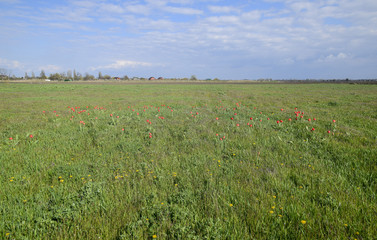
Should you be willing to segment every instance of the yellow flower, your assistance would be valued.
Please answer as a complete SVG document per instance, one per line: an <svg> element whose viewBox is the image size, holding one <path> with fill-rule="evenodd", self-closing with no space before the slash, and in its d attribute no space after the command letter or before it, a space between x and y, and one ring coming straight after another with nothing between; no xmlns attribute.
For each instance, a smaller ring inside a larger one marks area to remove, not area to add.
<svg viewBox="0 0 377 240"><path fill-rule="evenodd" d="M276 207L274 206L270 207L273 209Z"/></svg>
<svg viewBox="0 0 377 240"><path fill-rule="evenodd" d="M61 178L60 182L64 182L63 178L62 180Z"/></svg>
<svg viewBox="0 0 377 240"><path fill-rule="evenodd" d="M6 236L9 236L10 234L11 233L6 233Z"/></svg>
<svg viewBox="0 0 377 240"><path fill-rule="evenodd" d="M274 211L269 211L270 214L274 213Z"/></svg>
<svg viewBox="0 0 377 240"><path fill-rule="evenodd" d="M303 224L306 224L306 221L305 220L301 220L302 225Z"/></svg>
<svg viewBox="0 0 377 240"><path fill-rule="evenodd" d="M349 226L347 225L349 224L344 224L345 227Z"/></svg>
<svg viewBox="0 0 377 240"><path fill-rule="evenodd" d="M232 207L234 205L230 203L229 206Z"/></svg>
<svg viewBox="0 0 377 240"><path fill-rule="evenodd" d="M157 235L154 235L152 236L154 240L155 239L157 238Z"/></svg>

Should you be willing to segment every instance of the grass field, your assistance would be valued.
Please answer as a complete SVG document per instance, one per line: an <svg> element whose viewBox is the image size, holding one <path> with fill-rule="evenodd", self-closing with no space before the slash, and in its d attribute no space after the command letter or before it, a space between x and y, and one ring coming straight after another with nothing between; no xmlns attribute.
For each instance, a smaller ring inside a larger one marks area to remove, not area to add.
<svg viewBox="0 0 377 240"><path fill-rule="evenodd" d="M377 239L377 85L323 84L286 85L282 84L218 85L99 85L65 83L67 84L0 84L0 239Z"/></svg>

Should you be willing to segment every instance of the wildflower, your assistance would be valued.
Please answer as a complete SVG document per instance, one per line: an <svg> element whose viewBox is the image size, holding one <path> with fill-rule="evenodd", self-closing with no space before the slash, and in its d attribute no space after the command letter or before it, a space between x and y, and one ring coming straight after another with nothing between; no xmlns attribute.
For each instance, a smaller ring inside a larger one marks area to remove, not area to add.
<svg viewBox="0 0 377 240"><path fill-rule="evenodd" d="M153 235L152 238L155 239L157 238L157 235Z"/></svg>
<svg viewBox="0 0 377 240"><path fill-rule="evenodd" d="M9 137L9 140L13 140L13 138L11 137Z"/></svg>
<svg viewBox="0 0 377 240"><path fill-rule="evenodd" d="M234 205L230 203L229 206L232 207Z"/></svg>
<svg viewBox="0 0 377 240"><path fill-rule="evenodd" d="M31 134L28 136L31 138L35 137Z"/></svg>
<svg viewBox="0 0 377 240"><path fill-rule="evenodd" d="M306 221L305 220L301 220L302 225L303 224L306 224Z"/></svg>
<svg viewBox="0 0 377 240"><path fill-rule="evenodd" d="M270 214L273 214L275 212L273 211L269 211Z"/></svg>

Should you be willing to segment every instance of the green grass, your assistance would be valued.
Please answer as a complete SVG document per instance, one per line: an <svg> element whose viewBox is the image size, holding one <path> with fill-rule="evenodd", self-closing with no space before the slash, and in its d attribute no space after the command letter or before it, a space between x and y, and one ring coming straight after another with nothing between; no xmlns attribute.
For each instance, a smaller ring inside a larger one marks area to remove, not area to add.
<svg viewBox="0 0 377 240"><path fill-rule="evenodd" d="M377 85L318 84L298 85L272 84L264 85L80 85L68 84L0 84L0 239L154 239L273 239L373 239L377 234L377 123ZM297 111L304 112L303 118L295 120Z"/></svg>

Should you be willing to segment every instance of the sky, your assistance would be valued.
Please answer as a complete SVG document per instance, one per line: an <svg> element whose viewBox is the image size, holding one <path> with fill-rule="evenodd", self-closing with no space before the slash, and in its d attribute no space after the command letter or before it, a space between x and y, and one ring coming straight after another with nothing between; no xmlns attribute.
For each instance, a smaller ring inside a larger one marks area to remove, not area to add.
<svg viewBox="0 0 377 240"><path fill-rule="evenodd" d="M0 67L17 76L24 76L25 72L30 76L33 71L37 76L43 69L47 74L74 70L83 74L88 73L97 76L99 72L113 76L182 78L194 75L199 79L216 78L225 80L258 79L264 78L279 79L377 79L377 0L242 0L223 1L218 0L74 0L0 0Z"/></svg>

